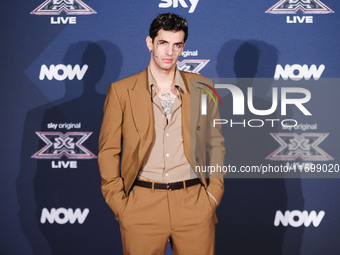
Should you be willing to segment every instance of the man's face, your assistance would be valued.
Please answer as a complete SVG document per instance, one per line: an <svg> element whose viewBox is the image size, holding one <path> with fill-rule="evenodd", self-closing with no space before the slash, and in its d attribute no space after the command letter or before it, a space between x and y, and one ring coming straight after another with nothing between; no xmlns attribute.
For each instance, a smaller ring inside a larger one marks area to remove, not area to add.
<svg viewBox="0 0 340 255"><path fill-rule="evenodd" d="M158 33L153 42L149 36L146 40L148 49L151 51L151 60L150 64L159 69L166 70L170 70L176 66L176 63L183 50L184 46L184 39L185 33L182 31L166 31L162 29L158 31Z"/></svg>

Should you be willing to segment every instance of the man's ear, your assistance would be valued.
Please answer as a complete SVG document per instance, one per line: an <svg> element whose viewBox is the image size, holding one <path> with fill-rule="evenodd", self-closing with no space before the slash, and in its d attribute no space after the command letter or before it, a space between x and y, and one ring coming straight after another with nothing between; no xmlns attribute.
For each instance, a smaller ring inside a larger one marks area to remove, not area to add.
<svg viewBox="0 0 340 255"><path fill-rule="evenodd" d="M151 53L153 47L152 38L149 36L147 36L146 39L146 44L148 48L148 49Z"/></svg>

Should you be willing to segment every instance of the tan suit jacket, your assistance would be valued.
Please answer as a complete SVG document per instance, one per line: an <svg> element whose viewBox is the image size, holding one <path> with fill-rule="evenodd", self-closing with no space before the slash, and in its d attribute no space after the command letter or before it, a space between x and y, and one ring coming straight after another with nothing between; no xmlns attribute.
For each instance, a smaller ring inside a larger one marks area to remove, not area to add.
<svg viewBox="0 0 340 255"><path fill-rule="evenodd" d="M147 69L141 72L118 81L110 85L104 105L104 115L99 140L99 149L98 160L102 182L101 189L106 201L118 219L120 210L124 207L125 202L152 143L154 134L154 120L150 91L148 90ZM180 72L187 89L185 94L181 89L182 105L182 129L184 152L188 161L194 169L196 165L202 166L207 164L223 166L225 150L223 137L219 128L212 128L212 119L219 118L219 110L208 96L208 115L200 115L200 98L201 90L196 88L198 81L212 85L212 81L198 74ZM219 204L222 198L224 187L223 175L219 175L214 178L209 178L202 173L197 173L206 189L214 196Z"/></svg>

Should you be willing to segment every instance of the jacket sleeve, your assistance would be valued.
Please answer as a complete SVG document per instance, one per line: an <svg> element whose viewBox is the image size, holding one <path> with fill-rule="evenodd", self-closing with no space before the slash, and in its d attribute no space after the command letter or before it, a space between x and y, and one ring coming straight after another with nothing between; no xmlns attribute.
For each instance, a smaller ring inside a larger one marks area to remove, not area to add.
<svg viewBox="0 0 340 255"><path fill-rule="evenodd" d="M208 118L209 118L208 122L209 124L207 135L207 150L209 158L209 166L215 166L217 165L223 168L224 164L225 151L224 142L224 138L222 134L221 125L216 125L218 126L213 127L213 120L220 118L219 108L218 107L218 102L216 105L209 96L208 103L209 113ZM211 194L216 200L218 206L221 202L224 191L224 181L223 172L216 172L214 173L210 173L209 180L209 184L207 188L207 192ZM214 86L212 82L211 81L211 86ZM216 103L218 100L216 97Z"/></svg>
<svg viewBox="0 0 340 255"><path fill-rule="evenodd" d="M106 202L110 207L118 220L118 212L123 207L126 196L124 189L124 183L121 177L120 165L121 149L121 137L123 117L123 113L114 84L111 85L108 91L104 105L104 114L99 139L99 147L98 160L101 177L101 190Z"/></svg>

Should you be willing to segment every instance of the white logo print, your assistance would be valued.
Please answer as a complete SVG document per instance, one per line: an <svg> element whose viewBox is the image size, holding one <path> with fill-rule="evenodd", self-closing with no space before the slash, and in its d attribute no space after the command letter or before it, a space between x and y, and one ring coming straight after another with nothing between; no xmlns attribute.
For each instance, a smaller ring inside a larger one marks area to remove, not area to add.
<svg viewBox="0 0 340 255"><path fill-rule="evenodd" d="M57 64L59 65L50 65L50 67L45 66L47 65L42 65L40 71L39 79L44 81L45 77L49 80L55 79L59 81L62 81L66 79L73 80L76 76L78 80L82 80L88 68L88 65L83 65L80 69L80 65L75 65L73 68L70 64L66 66L62 64Z"/></svg>
<svg viewBox="0 0 340 255"><path fill-rule="evenodd" d="M177 62L177 66L179 70L188 72L197 73L201 70L207 65L210 60L206 60L190 59L184 59L186 60L178 61Z"/></svg>
<svg viewBox="0 0 340 255"><path fill-rule="evenodd" d="M30 13L32 14L39 15L60 15L63 11L68 15L81 15L96 14L96 11L95 11L87 5L80 0L47 0L34 10Z"/></svg>
<svg viewBox="0 0 340 255"><path fill-rule="evenodd" d="M324 141L329 134L327 133L303 133L299 135L295 133L271 133L271 135L281 146L265 158L268 159L273 160L294 161L299 157L304 161L328 161L334 159L318 146L319 144Z"/></svg>
<svg viewBox="0 0 340 255"><path fill-rule="evenodd" d="M281 0L266 11L266 13L277 14L294 14L298 12L299 10L306 14L325 14L334 13L334 11L332 10L320 1L318 0Z"/></svg>
<svg viewBox="0 0 340 255"><path fill-rule="evenodd" d="M285 65L284 69L281 65L277 65L276 68L274 78L275 80L279 80L281 78L284 80L288 80L288 78L295 81L298 81L304 78L306 80L310 80L311 76L315 80L319 80L325 69L325 65L320 65L317 69L316 65L311 65L309 68L308 65L303 65L303 66L296 64L292 65Z"/></svg>
<svg viewBox="0 0 340 255"><path fill-rule="evenodd" d="M40 222L43 224L45 224L47 220L51 225L55 222L58 224L65 224L67 223L74 224L77 220L79 224L83 224L85 220L89 213L89 210L90 209L86 208L82 211L78 208L74 210L71 208L68 209L64 208L59 208L57 209L53 208L49 211L47 208L43 208L41 215Z"/></svg>
<svg viewBox="0 0 340 255"><path fill-rule="evenodd" d="M159 3L158 7L161 8L168 8L172 6L173 8L177 8L179 5L179 4L184 8L188 8L188 6L185 0L161 0L162 3ZM193 13L195 10L199 1L200 0L189 0L189 1L191 5L188 12L191 13Z"/></svg>
<svg viewBox="0 0 340 255"><path fill-rule="evenodd" d="M303 225L308 228L312 222L314 227L318 227L322 220L325 214L325 211L321 211L317 214L314 210L309 213L309 215L307 211L303 211L303 212L297 210L289 211L288 210L283 214L279 209L276 213L274 222L274 226L279 226L281 222L281 224L285 227L289 225L293 227L299 227Z"/></svg>

